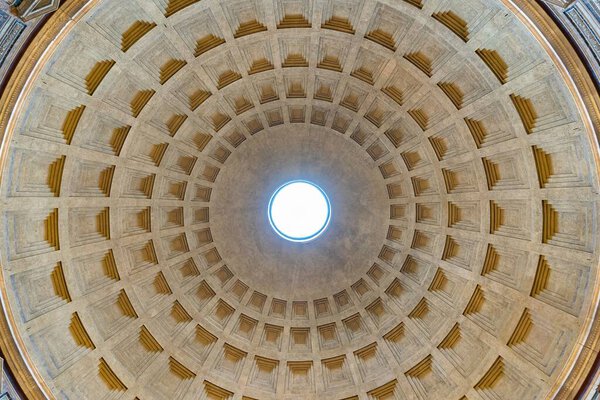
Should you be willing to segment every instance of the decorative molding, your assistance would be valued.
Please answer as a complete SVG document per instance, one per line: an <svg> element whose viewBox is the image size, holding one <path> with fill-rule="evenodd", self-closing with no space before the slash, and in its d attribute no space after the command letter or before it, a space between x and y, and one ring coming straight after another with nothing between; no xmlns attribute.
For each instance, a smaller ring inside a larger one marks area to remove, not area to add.
<svg viewBox="0 0 600 400"><path fill-rule="evenodd" d="M577 1L578 0L541 0L547 3L555 5L559 7L566 8L568 7Z"/></svg>
<svg viewBox="0 0 600 400"><path fill-rule="evenodd" d="M18 17L24 21L27 21L42 16L55 11L60 7L60 0L4 0L15 12Z"/></svg>

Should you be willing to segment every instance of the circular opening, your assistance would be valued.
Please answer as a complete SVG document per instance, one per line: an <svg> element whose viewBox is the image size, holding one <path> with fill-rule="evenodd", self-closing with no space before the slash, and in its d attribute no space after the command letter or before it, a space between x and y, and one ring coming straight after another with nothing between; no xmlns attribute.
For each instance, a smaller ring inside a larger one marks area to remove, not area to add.
<svg viewBox="0 0 600 400"><path fill-rule="evenodd" d="M302 180L295 180L284 184L275 191L270 200L268 210L269 221L274 230L284 239L295 242L307 242L313 240L323 233L328 226L331 216L331 207L328 197L320 187L310 182Z"/></svg>

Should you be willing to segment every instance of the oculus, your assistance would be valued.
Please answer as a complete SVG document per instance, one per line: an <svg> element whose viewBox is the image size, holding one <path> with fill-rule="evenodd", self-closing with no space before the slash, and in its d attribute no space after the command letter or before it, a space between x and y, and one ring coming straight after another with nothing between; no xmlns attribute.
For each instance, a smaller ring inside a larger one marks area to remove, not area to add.
<svg viewBox="0 0 600 400"><path fill-rule="evenodd" d="M286 183L279 187L272 195L268 206L268 218L273 229L280 237L293 242L306 242L314 240L326 230L331 218L331 204L325 192L318 186L311 182L303 180L295 180Z"/></svg>

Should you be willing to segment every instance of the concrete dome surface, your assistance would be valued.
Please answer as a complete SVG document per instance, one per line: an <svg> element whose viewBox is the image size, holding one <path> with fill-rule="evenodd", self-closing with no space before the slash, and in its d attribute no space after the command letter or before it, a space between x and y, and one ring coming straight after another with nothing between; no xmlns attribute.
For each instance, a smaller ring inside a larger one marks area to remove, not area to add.
<svg viewBox="0 0 600 400"><path fill-rule="evenodd" d="M574 398L596 356L599 334L596 318L599 293L598 98L568 46L550 34L535 2L500 0L70 0L50 18L14 72L2 101L4 137L0 164L0 242L3 349L28 397L80 400L303 399L522 400ZM332 218L323 234L308 243L293 243L278 236L269 223L267 206L273 192L285 182L301 179L321 186L331 202Z"/></svg>

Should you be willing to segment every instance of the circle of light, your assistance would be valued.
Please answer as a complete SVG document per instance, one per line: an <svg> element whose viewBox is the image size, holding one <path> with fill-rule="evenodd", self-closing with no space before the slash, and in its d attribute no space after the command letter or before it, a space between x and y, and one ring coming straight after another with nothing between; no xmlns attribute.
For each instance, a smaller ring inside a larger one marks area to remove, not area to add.
<svg viewBox="0 0 600 400"><path fill-rule="evenodd" d="M308 181L302 180L296 180L285 183L273 193L269 202L268 211L269 222L277 234L287 240L294 242L307 242L315 239L325 231L331 219L331 207L328 197L320 187Z"/></svg>

